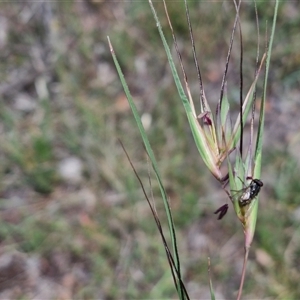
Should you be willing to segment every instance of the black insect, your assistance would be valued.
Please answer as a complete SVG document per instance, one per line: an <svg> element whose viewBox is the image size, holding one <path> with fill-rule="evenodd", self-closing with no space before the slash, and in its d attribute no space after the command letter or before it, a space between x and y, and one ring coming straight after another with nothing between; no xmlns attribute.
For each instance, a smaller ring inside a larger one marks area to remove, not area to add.
<svg viewBox="0 0 300 300"><path fill-rule="evenodd" d="M238 191L237 192L237 196L234 197L238 197L238 200L240 204L240 206L245 206L250 204L259 193L262 186L263 186L263 182L261 180L257 179L252 179L252 180L249 185L242 189ZM213 213L215 214L219 214L218 219L219 220L223 218L226 214L228 209L228 204L225 204L219 208ZM246 178L251 180L251 177Z"/></svg>
<svg viewBox="0 0 300 300"><path fill-rule="evenodd" d="M251 203L253 199L257 196L260 191L261 187L263 186L263 182L261 180L257 179L252 179L252 180L249 185L245 188L240 191L243 191L242 195L239 198L239 202L241 206L245 206Z"/></svg>

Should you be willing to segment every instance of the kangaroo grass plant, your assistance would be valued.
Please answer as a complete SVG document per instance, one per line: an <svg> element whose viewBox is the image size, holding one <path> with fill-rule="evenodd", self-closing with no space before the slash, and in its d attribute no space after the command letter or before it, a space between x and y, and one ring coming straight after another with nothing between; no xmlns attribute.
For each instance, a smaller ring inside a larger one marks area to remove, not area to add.
<svg viewBox="0 0 300 300"><path fill-rule="evenodd" d="M213 175L220 183L232 203L237 216L241 222L245 237L244 248L244 261L237 299L241 298L249 251L254 235L257 217L258 205L258 195L263 183L260 179L262 156L262 149L267 82L278 7L278 1L276 1L270 39L267 43L266 50L259 62L259 40L257 51L257 66L253 81L244 99L243 96L243 52L242 33L239 12L242 1L233 1L236 11L220 92L219 99L215 113L211 108L205 95L200 68L198 63L187 1L183 0L188 24L193 55L198 76L200 93L200 112L196 112L187 77L165 1L163 1L169 27L171 31L184 82L184 88L181 82L168 44L166 40L155 9L151 0L148 0L166 53L178 93L184 107L197 148L205 164ZM151 147L137 110L132 98L111 43L108 37L111 53L126 95L134 116L159 185L165 208L171 240L172 249L168 244L157 213L153 204L149 199L142 183L122 143L122 146L140 183L153 215L161 236L168 260L176 289L180 299L189 299L188 293L183 282L174 224L168 199L154 154ZM240 49L240 112L233 126L232 123L232 114L230 110L230 104L226 91L226 81L232 48L236 31L239 31ZM256 137L254 131L255 113L256 87L260 72L265 62L263 93L259 110L259 118ZM243 129L249 119L251 125L249 141L244 141ZM215 211L219 220L224 217L228 209L227 203ZM212 284L210 279L211 299L215 298ZM247 150L244 155L243 151L243 143L248 143ZM255 2L254 3L258 30L258 20ZM224 165L228 167L224 174ZM211 270L209 261L209 279ZM228 182L230 189L227 188Z"/></svg>

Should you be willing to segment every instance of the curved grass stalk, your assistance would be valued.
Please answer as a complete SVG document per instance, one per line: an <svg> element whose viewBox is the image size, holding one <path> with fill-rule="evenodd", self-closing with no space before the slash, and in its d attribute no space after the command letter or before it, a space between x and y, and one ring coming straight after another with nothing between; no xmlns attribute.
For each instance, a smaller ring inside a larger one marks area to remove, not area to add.
<svg viewBox="0 0 300 300"><path fill-rule="evenodd" d="M114 50L108 36L108 41L111 53L118 73L130 106L133 113L134 117L142 138L145 148L151 162L156 178L158 182L164 205L167 217L171 240L172 243L173 255L170 256L170 252L168 246L167 248L164 240L164 243L168 259L169 261L171 258L174 263L175 273L171 273L176 275L175 285L177 289L180 299L188 299L187 293L183 292L186 291L182 282L182 278L177 244L176 233L172 215L167 196L160 174L158 167L158 165L149 141L137 110L122 71L115 54ZM156 222L158 217L154 215Z"/></svg>

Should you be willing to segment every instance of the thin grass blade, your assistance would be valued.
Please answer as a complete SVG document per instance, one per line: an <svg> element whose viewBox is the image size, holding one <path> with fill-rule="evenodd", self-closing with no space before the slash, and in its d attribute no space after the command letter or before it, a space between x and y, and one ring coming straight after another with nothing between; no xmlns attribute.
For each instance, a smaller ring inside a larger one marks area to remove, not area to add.
<svg viewBox="0 0 300 300"><path fill-rule="evenodd" d="M274 36L275 35L276 23L278 12L279 2L280 1L276 0L273 19L271 35L270 36L270 40L267 53L266 64L266 68L264 82L264 91L261 106L257 137L255 153L254 162L255 163L254 168L254 178L260 178L261 173L262 153L263 133L264 129L265 107L266 96L268 77L272 48ZM253 203L253 207L246 224L245 231L245 247L250 247L252 242L255 231L257 217L258 207L258 195L257 200Z"/></svg>
<svg viewBox="0 0 300 300"><path fill-rule="evenodd" d="M266 55L264 55L261 61L260 67L250 88L243 104L242 115L243 113L243 124L245 124L246 120L249 115L250 110L251 112L252 103L253 105L254 95L255 89L259 74L260 71L263 63L265 59ZM231 149L235 148L239 141L241 135L241 131L240 129L241 125L240 118L240 114L239 114L236 121L233 131L232 139L230 140L228 145L229 149ZM222 161L227 157L225 156L221 158Z"/></svg>
<svg viewBox="0 0 300 300"><path fill-rule="evenodd" d="M223 99L221 103L220 114L221 125L217 130L218 138L218 142L220 146L224 153L226 153L228 149L227 143L230 139L232 135L232 131L230 115L230 107L227 95L226 89L226 87L223 95Z"/></svg>
<svg viewBox="0 0 300 300"><path fill-rule="evenodd" d="M214 289L212 283L210 269L210 259L208 256L208 267L209 283L211 298L211 300L215 300L215 296Z"/></svg>
<svg viewBox="0 0 300 300"><path fill-rule="evenodd" d="M119 140L120 143L135 174L139 182L145 197L151 210L153 216L160 234L166 253L172 276L174 283L175 286L178 292L180 291L180 295L182 295L183 296L179 299L185 299L189 300L189 296L185 287L184 283L182 282L180 274L178 269L177 268L174 260L168 245L163 229L161 225L159 217L155 208L154 204L152 204L147 194L141 179L138 174L122 142ZM150 187L151 185L151 180L149 176Z"/></svg>
<svg viewBox="0 0 300 300"><path fill-rule="evenodd" d="M168 225L170 233L175 261L176 268L178 271L179 277L178 279L179 283L182 282L181 276L180 263L179 256L177 248L176 234L173 220L166 192L162 182L157 163L152 149L143 126L139 115L136 107L133 100L127 84L120 66L117 59L109 38L108 39L111 53L118 73L123 87L128 101L134 116L137 125L141 135L143 142L150 160L158 182L164 205L168 221ZM184 299L184 295L182 292L179 293L180 299ZM181 289L178 290L181 291Z"/></svg>
<svg viewBox="0 0 300 300"><path fill-rule="evenodd" d="M208 144L206 136L202 128L199 124L198 120L185 93L183 88L174 63L170 49L164 36L163 31L154 7L152 1L148 0L154 17L156 22L161 39L166 53L177 90L186 112L195 143L200 154L203 160L209 169L216 178L221 179L222 175L217 164L217 154L212 151L214 150L212 146Z"/></svg>

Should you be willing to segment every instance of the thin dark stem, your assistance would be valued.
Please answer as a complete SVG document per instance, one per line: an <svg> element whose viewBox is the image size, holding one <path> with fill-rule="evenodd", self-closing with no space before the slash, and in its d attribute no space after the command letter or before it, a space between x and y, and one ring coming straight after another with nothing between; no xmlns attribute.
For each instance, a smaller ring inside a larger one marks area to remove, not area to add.
<svg viewBox="0 0 300 300"><path fill-rule="evenodd" d="M173 39L175 48L179 61L180 65L184 78L184 80L186 87L187 92L189 93L189 88L187 74L186 74L182 59L182 57L178 47L176 36L175 36L171 21L169 16L165 0L163 0L164 7L169 26L170 27Z"/></svg>
<svg viewBox="0 0 300 300"><path fill-rule="evenodd" d="M231 35L230 44L228 51L226 62L225 69L223 76L221 85L220 96L217 107L216 111L216 115L220 115L219 114L221 107L224 91L225 83L229 65L230 58L233 44L234 36L236 27L239 17L239 10L241 3L241 1L240 0L237 7L237 11L233 27Z"/></svg>
<svg viewBox="0 0 300 300"><path fill-rule="evenodd" d="M256 77L258 72L259 66L259 55L260 37L259 26L258 13L257 8L256 1L254 0L255 13L256 17L257 39L257 47L256 62L255 75ZM251 144L252 146L253 141L254 129L254 122L255 112L256 94L256 86L253 94L254 100L253 98L252 115L251 119L250 136L250 149L252 149ZM251 162L252 160L252 150L251 152Z"/></svg>
<svg viewBox="0 0 300 300"><path fill-rule="evenodd" d="M175 263L172 256L171 255L172 261L173 263L174 261L173 267L175 268L176 272L180 287L180 292L183 298L185 292L187 296L187 293L184 285L182 281L182 277L181 270L180 260L177 243L177 238L175 229L173 221L171 223L171 229L172 237L174 241L173 245L174 249L174 253L177 264L175 264ZM173 219L172 215L171 214L171 209L169 205L169 203L167 200L167 208L170 214L172 219ZM153 169L156 175L156 178L159 178L159 176L156 169ZM164 233L162 237L164 241L165 241ZM161 225L160 227L161 233L163 233L162 230ZM158 220L159 220L157 214L156 215ZM168 250L170 253L169 247ZM168 244L163 243L166 245ZM161 185L162 187L162 182ZM177 288L177 283L176 286Z"/></svg>
<svg viewBox="0 0 300 300"><path fill-rule="evenodd" d="M193 33L190 18L189 11L187 3L187 0L184 0L185 4L186 14L189 30L191 43L192 45L193 56L195 64L197 71L198 78L199 82L200 90L200 101L202 109L202 111L206 111L205 102L205 97L203 83L200 69L197 57L196 52L195 46Z"/></svg>
<svg viewBox="0 0 300 300"><path fill-rule="evenodd" d="M175 287L176 287L177 291L180 290L181 295L188 300L190 299L182 279L180 268L176 267L176 266L175 262L168 245L159 219L158 215L155 208L152 204L146 192L143 184L130 158L123 144L119 138L118 140L119 142L124 151L129 162L133 170L135 175L137 178L142 189L144 195L147 201L150 208L160 234L161 238L163 242L166 253L170 268L174 283ZM178 251L176 246L176 256L177 255L178 257ZM178 261L179 263L179 258L177 257ZM150 176L149 178L149 179L151 183ZM176 245L176 241L175 240L175 245ZM178 288L178 284L179 282L179 286ZM175 230L174 227L173 230Z"/></svg>
<svg viewBox="0 0 300 300"><path fill-rule="evenodd" d="M242 293L245 277L247 261L248 261L249 249L249 247L245 247L245 250L244 259L242 273L240 285L237 297L237 300L240 300L242 295Z"/></svg>
<svg viewBox="0 0 300 300"><path fill-rule="evenodd" d="M243 106L243 48L242 31L240 21L239 19L239 23L240 37L240 125L241 131L240 144L240 148L241 158L243 155L243 131L244 127L243 120L243 112L242 114Z"/></svg>
<svg viewBox="0 0 300 300"><path fill-rule="evenodd" d="M239 146L241 157L243 156L243 131L244 127L243 120L243 47L242 30L240 21L239 16L239 10L238 5L237 5L235 0L233 0L235 5L236 11L238 18L239 33L240 39L240 129L241 133L240 138L240 146Z"/></svg>

